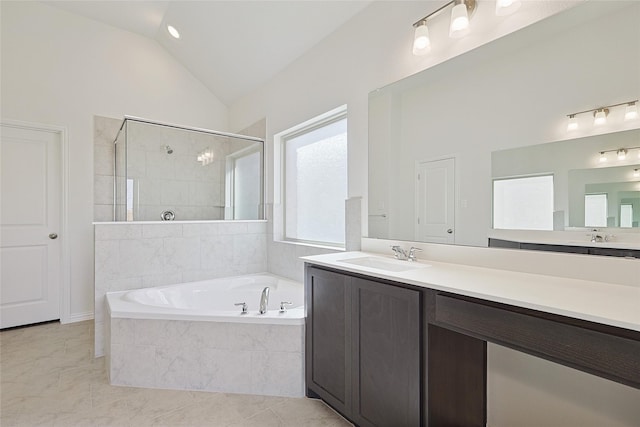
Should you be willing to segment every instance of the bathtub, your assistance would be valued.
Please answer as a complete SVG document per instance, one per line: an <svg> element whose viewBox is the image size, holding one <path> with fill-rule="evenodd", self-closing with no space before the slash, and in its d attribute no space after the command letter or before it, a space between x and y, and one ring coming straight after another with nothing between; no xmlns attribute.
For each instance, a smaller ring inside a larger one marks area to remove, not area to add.
<svg viewBox="0 0 640 427"><path fill-rule="evenodd" d="M140 387L300 397L304 396L304 293L302 284L269 274L261 274L218 279L129 291L106 293L107 326L105 336L105 355L111 384ZM264 314L258 314L261 292L266 287L270 288L268 311ZM244 315L240 306L233 305L245 302L249 308ZM281 302L292 302L283 313L280 309Z"/></svg>

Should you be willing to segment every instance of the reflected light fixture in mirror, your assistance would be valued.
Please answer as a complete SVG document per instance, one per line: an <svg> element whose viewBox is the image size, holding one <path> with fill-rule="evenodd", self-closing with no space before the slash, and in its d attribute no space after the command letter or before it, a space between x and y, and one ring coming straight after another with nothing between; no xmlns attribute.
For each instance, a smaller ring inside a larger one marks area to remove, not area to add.
<svg viewBox="0 0 640 427"><path fill-rule="evenodd" d="M498 16L504 16L509 15L513 13L518 10L521 5L521 0L496 0L496 5L495 14Z"/></svg>
<svg viewBox="0 0 640 427"><path fill-rule="evenodd" d="M636 168L637 169L634 169L633 173L633 177L637 178L640 177L640 169Z"/></svg>
<svg viewBox="0 0 640 427"><path fill-rule="evenodd" d="M567 130L570 131L578 129L578 125L577 120L575 117L575 115L569 115L569 120L567 126Z"/></svg>
<svg viewBox="0 0 640 427"><path fill-rule="evenodd" d="M625 149L621 149L617 151L617 156L618 160L625 160L627 155L627 150Z"/></svg>
<svg viewBox="0 0 640 427"><path fill-rule="evenodd" d="M604 108L600 109L599 109L593 113L594 117L594 125L598 126L606 124L609 111L608 109Z"/></svg>
<svg viewBox="0 0 640 427"><path fill-rule="evenodd" d="M608 162L607 161L606 152L600 152L599 162L602 163Z"/></svg>
<svg viewBox="0 0 640 427"><path fill-rule="evenodd" d="M627 104L625 112L625 121L630 120L632 120L638 118L637 101L635 101Z"/></svg>

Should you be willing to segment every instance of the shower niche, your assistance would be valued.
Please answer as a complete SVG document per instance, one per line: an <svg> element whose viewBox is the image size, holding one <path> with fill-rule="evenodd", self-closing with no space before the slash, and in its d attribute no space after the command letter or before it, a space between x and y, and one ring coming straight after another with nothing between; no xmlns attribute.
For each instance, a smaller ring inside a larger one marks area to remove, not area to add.
<svg viewBox="0 0 640 427"><path fill-rule="evenodd" d="M264 220L263 187L264 157L264 141L260 138L163 123L132 117L126 115L115 140L114 201L114 221L146 221L243 220Z"/></svg>

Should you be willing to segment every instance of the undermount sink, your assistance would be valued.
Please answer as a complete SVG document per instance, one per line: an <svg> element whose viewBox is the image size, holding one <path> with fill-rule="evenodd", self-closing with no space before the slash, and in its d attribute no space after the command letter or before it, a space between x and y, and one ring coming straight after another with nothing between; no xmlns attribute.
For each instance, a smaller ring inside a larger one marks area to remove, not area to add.
<svg viewBox="0 0 640 427"><path fill-rule="evenodd" d="M369 268L394 272L400 272L423 268L428 267L428 264L422 264L414 262L403 261L378 257L367 256L365 257L355 258L340 260L338 262L356 265Z"/></svg>

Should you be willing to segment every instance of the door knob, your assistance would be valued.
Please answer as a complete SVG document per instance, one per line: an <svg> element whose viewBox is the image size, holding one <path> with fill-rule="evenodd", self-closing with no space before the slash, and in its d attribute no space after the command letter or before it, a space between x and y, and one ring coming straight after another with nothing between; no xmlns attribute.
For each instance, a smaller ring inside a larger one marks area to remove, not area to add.
<svg viewBox="0 0 640 427"><path fill-rule="evenodd" d="M53 240L56 239L57 239L58 235L55 233L50 233L48 236L49 238Z"/></svg>
<svg viewBox="0 0 640 427"><path fill-rule="evenodd" d="M451 229L447 229L447 233L450 234L454 233L453 232L453 230Z"/></svg>

